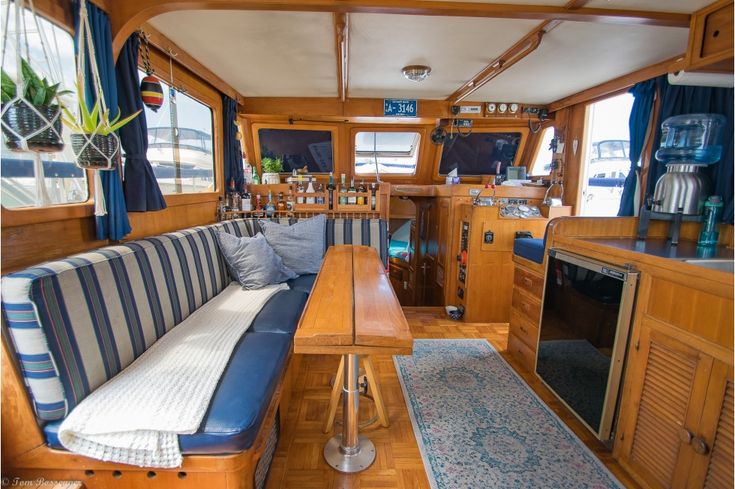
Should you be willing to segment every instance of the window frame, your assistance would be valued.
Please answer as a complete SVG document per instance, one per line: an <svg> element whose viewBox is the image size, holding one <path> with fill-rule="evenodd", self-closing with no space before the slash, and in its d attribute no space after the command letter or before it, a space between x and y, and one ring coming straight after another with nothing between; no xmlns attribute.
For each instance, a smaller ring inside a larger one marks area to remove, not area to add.
<svg viewBox="0 0 735 489"><path fill-rule="evenodd" d="M521 137L512 166L520 166L530 132L527 125L505 125L501 126L474 126L471 133L504 133L513 132L520 133ZM444 144L440 146L437 146L433 169L433 181L444 183L447 177L439 173ZM490 179L493 175L482 175L464 176L460 175L461 183L481 183Z"/></svg>
<svg viewBox="0 0 735 489"><path fill-rule="evenodd" d="M324 124L298 123L291 124L287 123L265 122L250 123L250 133L252 138L254 155L254 159L248 162L256 167L258 174L262 176L261 157L261 149L259 137L259 129L266 129L303 130L320 131L327 131L331 133L332 141L333 169L333 174L337 175L340 169L338 164L340 147L339 127L335 125ZM328 172L313 172L314 175L328 175ZM289 172L281 172L281 175L285 175Z"/></svg>
<svg viewBox="0 0 735 489"><path fill-rule="evenodd" d="M428 165L421 165L422 158L427 161L432 161L429 152L432 148L426 145L430 145L429 130L426 125L414 125L412 124L387 126L383 124L361 124L359 125L351 125L349 132L349 166L346 173L351 176L359 176L355 171L355 163L356 137L358 132L413 132L418 133L420 138L417 157L416 169L413 174L405 173L380 173L380 181L391 181L395 183L406 182L420 181L423 175L425 179L425 167ZM374 178L374 174L360 175L360 177Z"/></svg>
<svg viewBox="0 0 735 489"><path fill-rule="evenodd" d="M527 167L527 177L535 180L541 179L546 180L551 180L551 172L546 175L532 175L531 171L532 167L543 148L543 134L548 129L554 129L554 137L556 137L556 126L552 123L549 124L543 125L537 133L538 135L534 143L533 150L528 160L529 164Z"/></svg>

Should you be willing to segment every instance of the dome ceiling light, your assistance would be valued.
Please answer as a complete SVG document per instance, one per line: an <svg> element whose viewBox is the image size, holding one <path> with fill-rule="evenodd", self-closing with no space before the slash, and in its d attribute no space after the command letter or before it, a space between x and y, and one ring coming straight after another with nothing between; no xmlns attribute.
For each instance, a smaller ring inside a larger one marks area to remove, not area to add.
<svg viewBox="0 0 735 489"><path fill-rule="evenodd" d="M402 72L405 77L410 80L415 82L419 82L424 80L428 77L431 72L431 68L429 66L421 65L410 65L402 68Z"/></svg>

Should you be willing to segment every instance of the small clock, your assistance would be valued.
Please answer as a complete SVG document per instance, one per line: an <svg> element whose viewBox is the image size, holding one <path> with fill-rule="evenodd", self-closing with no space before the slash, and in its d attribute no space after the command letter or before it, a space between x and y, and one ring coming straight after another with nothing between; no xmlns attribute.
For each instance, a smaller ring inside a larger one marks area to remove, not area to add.
<svg viewBox="0 0 735 489"><path fill-rule="evenodd" d="M519 107L517 103L514 103L510 104L509 110L511 114L514 114L518 112Z"/></svg>
<svg viewBox="0 0 735 489"><path fill-rule="evenodd" d="M504 113L507 111L508 107L506 103L501 103L498 107L498 112L500 113Z"/></svg>
<svg viewBox="0 0 735 489"><path fill-rule="evenodd" d="M487 106L486 111L487 109L487 113L495 113L496 109L496 104L494 103L488 103Z"/></svg>

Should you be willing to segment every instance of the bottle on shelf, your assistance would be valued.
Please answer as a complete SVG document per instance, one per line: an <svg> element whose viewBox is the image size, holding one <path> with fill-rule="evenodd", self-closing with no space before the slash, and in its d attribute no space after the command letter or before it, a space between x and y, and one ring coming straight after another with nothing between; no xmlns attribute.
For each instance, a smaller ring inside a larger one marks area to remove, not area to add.
<svg viewBox="0 0 735 489"><path fill-rule="evenodd" d="M377 192L376 183L372 183L371 186L370 198L370 202L371 210L376 210L377 194Z"/></svg>
<svg viewBox="0 0 735 489"><path fill-rule="evenodd" d="M223 196L219 196L218 198L217 215L217 220L222 222L225 218L225 214L226 210Z"/></svg>
<svg viewBox="0 0 735 489"><path fill-rule="evenodd" d="M297 181L296 194L297 192L296 203L299 204L304 204L305 200L302 194L305 192L303 184L303 179L301 174L297 174ZM295 174L296 170L294 170Z"/></svg>
<svg viewBox="0 0 735 489"><path fill-rule="evenodd" d="M341 174L341 180L339 190L340 195L339 196L339 203L340 205L344 205L348 203L347 198L348 197L344 194L347 192L346 180L346 176L343 172L343 174Z"/></svg>
<svg viewBox="0 0 735 489"><path fill-rule="evenodd" d="M241 207L241 197L239 193L236 189L235 182L234 178L231 178L229 183L228 200L228 205L230 210L235 211L239 211Z"/></svg>
<svg viewBox="0 0 735 489"><path fill-rule="evenodd" d="M255 185L259 185L260 183L260 178L257 172L256 166L252 165L252 183Z"/></svg>
<svg viewBox="0 0 735 489"><path fill-rule="evenodd" d="M247 188L247 184L244 181L241 196L241 210L247 212L252 211L252 207L251 196Z"/></svg>
<svg viewBox="0 0 735 489"><path fill-rule="evenodd" d="M316 204L323 205L325 202L324 189L323 184L319 183L316 190Z"/></svg>
<svg viewBox="0 0 735 489"><path fill-rule="evenodd" d="M364 194L366 190L364 179L362 179L360 184L357 190L358 191L357 204L358 205L366 205L366 198Z"/></svg>
<svg viewBox="0 0 735 489"><path fill-rule="evenodd" d="M335 189L333 173L331 172L330 171L329 177L329 181L327 186L328 196L328 209L331 210L334 208L334 191Z"/></svg>
<svg viewBox="0 0 735 489"><path fill-rule="evenodd" d="M278 193L278 198L276 206L277 211L282 212L287 210L287 207L284 199L284 195L283 191Z"/></svg>
<svg viewBox="0 0 735 489"><path fill-rule="evenodd" d="M349 196L348 194L347 202L349 205L353 205L357 204L357 197L356 193L357 191L355 187L354 181L354 177L352 177L351 180L350 186L348 190Z"/></svg>
<svg viewBox="0 0 735 489"><path fill-rule="evenodd" d="M268 200L265 205L265 213L266 217L273 217L275 213L276 209L276 207L273 201L272 192L273 191L269 190L268 195Z"/></svg>
<svg viewBox="0 0 735 489"><path fill-rule="evenodd" d="M314 194L315 190L313 186L313 182L310 178L309 181L306 191L307 194ZM309 196L305 198L305 203L308 204L315 204L315 196Z"/></svg>
<svg viewBox="0 0 735 489"><path fill-rule="evenodd" d="M294 201L293 190L293 186L292 184L288 186L288 193L286 201L286 210L290 212L294 211Z"/></svg>

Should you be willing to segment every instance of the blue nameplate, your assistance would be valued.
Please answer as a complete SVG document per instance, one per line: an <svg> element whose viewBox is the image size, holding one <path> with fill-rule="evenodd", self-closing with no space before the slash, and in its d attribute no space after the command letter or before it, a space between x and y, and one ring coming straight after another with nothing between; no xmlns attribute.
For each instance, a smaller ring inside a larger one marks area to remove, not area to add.
<svg viewBox="0 0 735 489"><path fill-rule="evenodd" d="M384 99L384 116L395 117L417 117L417 101L409 99Z"/></svg>

